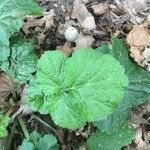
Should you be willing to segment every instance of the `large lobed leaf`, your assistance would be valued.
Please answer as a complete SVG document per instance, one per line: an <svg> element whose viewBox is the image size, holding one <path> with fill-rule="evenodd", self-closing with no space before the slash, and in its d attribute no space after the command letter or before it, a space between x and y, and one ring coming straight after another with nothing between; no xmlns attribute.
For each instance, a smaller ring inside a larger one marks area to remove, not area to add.
<svg viewBox="0 0 150 150"><path fill-rule="evenodd" d="M65 57L64 54L58 51L51 51L45 52L40 59L37 66L38 67L35 82L35 84L30 84L29 91L29 103L34 109L43 113L49 113L52 117L55 123L60 126L66 128L72 129L76 129L81 127L87 122L92 122L100 119L102 120L114 111L118 105L123 96L125 90L128 84L128 78L125 76L123 67L119 63L119 62L110 55L101 55L93 50L91 49L85 49L74 52L73 56L69 58ZM34 89L36 83L39 89L39 95Z"/></svg>
<svg viewBox="0 0 150 150"><path fill-rule="evenodd" d="M92 134L90 138L88 139L87 144L88 150L113 150L111 149L116 150L121 150L122 147L129 144L130 142L131 144L133 137L134 139L135 134L135 130L131 127L127 126L129 125L123 124L121 128L118 130L119 131L114 133L108 134L104 132L102 132L98 130L97 129L96 133Z"/></svg>
<svg viewBox="0 0 150 150"><path fill-rule="evenodd" d="M30 134L30 139L28 142L25 138L23 141L21 145L19 146L19 150L58 150L59 148L57 143L57 139L52 135L51 134L47 134L42 137L38 132L34 131Z"/></svg>
<svg viewBox="0 0 150 150"><path fill-rule="evenodd" d="M34 51L33 40L29 39L21 39L11 46L11 55L9 57L9 66L5 71L8 75L10 79L15 81L18 82L23 83L31 79L32 77L32 72L33 74L36 70L36 67L38 58L35 53Z"/></svg>
<svg viewBox="0 0 150 150"><path fill-rule="evenodd" d="M98 48L97 50L103 53L107 54L109 53L119 61L121 65L125 68L125 72L126 74L129 78L129 85L124 95L124 97L117 110L111 115L102 121L96 122L95 125L96 126L102 131L112 132L115 131L119 130L119 129L124 121L126 120L132 109L132 107L134 107L147 101L150 100L150 73L137 65L130 60L128 54L128 50L127 48L122 41L116 38L112 38L112 47L110 48L106 45L103 46L103 50L102 47Z"/></svg>

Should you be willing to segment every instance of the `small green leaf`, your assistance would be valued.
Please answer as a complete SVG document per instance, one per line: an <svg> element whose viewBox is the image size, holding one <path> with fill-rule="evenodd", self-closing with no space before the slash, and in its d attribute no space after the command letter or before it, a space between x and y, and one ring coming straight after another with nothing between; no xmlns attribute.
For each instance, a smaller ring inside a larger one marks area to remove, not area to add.
<svg viewBox="0 0 150 150"><path fill-rule="evenodd" d="M94 125L98 127L101 131L105 131L110 132L116 131L121 127L122 123L126 120L132 109L132 107L134 107L147 101L150 100L150 73L137 65L137 64L132 62L129 57L128 54L128 50L127 48L122 41L116 38L112 38L112 48L110 48L107 46L105 46L105 53L109 53L119 61L122 66L124 66L126 75L129 77L129 85L124 95L124 97L117 110L111 115L105 119L105 120L94 123ZM101 47L96 50L101 52ZM103 50L102 53L104 53Z"/></svg>
<svg viewBox="0 0 150 150"><path fill-rule="evenodd" d="M40 138L38 144L35 146L38 147L39 150L58 150L58 147L56 138L53 136L48 134L46 135L42 138Z"/></svg>
<svg viewBox="0 0 150 150"><path fill-rule="evenodd" d="M128 84L128 80L124 73L123 67L119 64L117 60L110 55L101 55L93 50L91 49L86 49L75 52L71 58L64 57L64 54L59 51L49 51L42 55L38 62L38 66L37 73L35 81L37 85L39 89L39 94L33 92L33 85L29 87L29 104L36 109L42 113L44 112L49 113L56 124L62 127L72 129L76 129L84 126L86 122L92 122L101 119L103 119L113 112L117 108L118 104L123 97L124 91Z"/></svg>
<svg viewBox="0 0 150 150"><path fill-rule="evenodd" d="M21 146L19 146L19 150L35 150L35 147L33 143L28 141L25 139L24 140Z"/></svg>
<svg viewBox="0 0 150 150"><path fill-rule="evenodd" d="M7 136L7 129L6 129L9 123L9 118L4 116L0 114L0 137L3 137Z"/></svg>
<svg viewBox="0 0 150 150"><path fill-rule="evenodd" d="M123 124L119 131L114 133L108 134L104 132L98 131L92 135L91 136L88 140L87 142L88 150L113 150L111 149L116 150L121 150L122 147L129 144L130 142L131 144L133 137L134 139L135 134L135 130L131 127L127 126L129 125L124 124L124 126Z"/></svg>
<svg viewBox="0 0 150 150"><path fill-rule="evenodd" d="M25 139L23 140L22 145L19 146L19 150L57 150L59 149L58 146L56 138L52 135L51 134L47 134L42 137L38 132L35 131L31 133L30 136L30 140L28 141Z"/></svg>
<svg viewBox="0 0 150 150"><path fill-rule="evenodd" d="M30 135L30 142L34 143L34 145L37 145L40 138L42 138L42 137L37 131L33 131Z"/></svg>
<svg viewBox="0 0 150 150"><path fill-rule="evenodd" d="M9 58L10 64L8 69L6 70L5 71L12 80L17 81L21 83L23 83L31 79L32 77L32 73L33 73L36 71L36 67L38 58L35 54L34 52L33 41L31 40L24 39L20 39L18 42L13 45L12 44L11 52L11 56Z"/></svg>

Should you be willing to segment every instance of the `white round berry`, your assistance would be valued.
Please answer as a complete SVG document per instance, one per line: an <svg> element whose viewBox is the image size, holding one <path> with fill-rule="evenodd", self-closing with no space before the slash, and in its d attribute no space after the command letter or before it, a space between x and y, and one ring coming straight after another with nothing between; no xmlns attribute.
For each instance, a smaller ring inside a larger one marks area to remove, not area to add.
<svg viewBox="0 0 150 150"><path fill-rule="evenodd" d="M65 36L66 40L72 42L76 40L78 36L78 32L76 28L72 27L68 27L70 28L67 28L65 32Z"/></svg>

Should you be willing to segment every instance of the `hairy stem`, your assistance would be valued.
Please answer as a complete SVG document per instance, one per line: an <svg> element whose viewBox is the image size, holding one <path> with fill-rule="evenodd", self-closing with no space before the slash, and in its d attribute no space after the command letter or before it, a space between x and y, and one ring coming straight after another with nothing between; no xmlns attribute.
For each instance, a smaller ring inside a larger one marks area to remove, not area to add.
<svg viewBox="0 0 150 150"><path fill-rule="evenodd" d="M29 141L30 137L29 133L23 120L21 115L19 115L18 118L18 120L23 132L26 139Z"/></svg>
<svg viewBox="0 0 150 150"><path fill-rule="evenodd" d="M11 145L12 141L16 128L17 121L15 120L13 124L13 126L9 137L7 145L6 144L6 149L4 150L10 150L11 149Z"/></svg>

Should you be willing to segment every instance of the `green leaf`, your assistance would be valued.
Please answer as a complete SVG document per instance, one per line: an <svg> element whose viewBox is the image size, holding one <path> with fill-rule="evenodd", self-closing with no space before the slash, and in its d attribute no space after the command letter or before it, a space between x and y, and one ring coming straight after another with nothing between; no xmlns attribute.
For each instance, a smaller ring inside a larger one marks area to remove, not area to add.
<svg viewBox="0 0 150 150"><path fill-rule="evenodd" d="M9 57L10 51L9 46L10 42L9 40L10 36L19 31L23 23L24 16L27 15L41 15L42 13L41 8L32 0L1 0L0 3L0 54L0 63L1 69L6 69L6 68L8 65L8 61L6 61L6 58Z"/></svg>
<svg viewBox="0 0 150 150"><path fill-rule="evenodd" d="M6 47L8 46L4 46L1 48L0 46L0 68L1 70L5 70L9 67L9 63L8 58L10 54L10 48Z"/></svg>
<svg viewBox="0 0 150 150"><path fill-rule="evenodd" d="M136 64L137 63L132 63L128 56L128 50L126 46L124 45L122 41L116 38L113 38L112 41L112 47L113 45L112 51L116 51L118 52L120 56L119 57L115 57L121 64L122 65L125 67L125 71L129 78L129 81L128 94L126 94L126 99L130 100L132 106L136 106L143 103L144 102L148 100L150 100L150 73L141 67Z"/></svg>
<svg viewBox="0 0 150 150"><path fill-rule="evenodd" d="M37 145L40 138L42 138L42 137L37 131L33 131L30 135L30 142L34 143L34 145Z"/></svg>
<svg viewBox="0 0 150 150"><path fill-rule="evenodd" d="M32 77L32 72L33 74L36 70L36 67L38 58L35 54L34 52L33 41L31 40L24 39L20 39L18 42L13 45L12 44L11 52L11 56L9 57L10 65L9 63L9 68L6 70L5 71L8 75L10 79L14 80L15 81L19 81L17 82L23 83L31 79Z"/></svg>
<svg viewBox="0 0 150 150"><path fill-rule="evenodd" d="M24 140L21 146L19 146L19 150L35 150L35 147L33 143L28 141L25 139Z"/></svg>
<svg viewBox="0 0 150 150"><path fill-rule="evenodd" d="M51 134L47 134L42 137L38 132L35 131L30 134L30 139L28 142L25 138L23 141L21 146L19 146L19 150L58 150L58 146L56 138L52 135Z"/></svg>
<svg viewBox="0 0 150 150"><path fill-rule="evenodd" d="M53 136L48 134L46 135L42 138L40 138L38 144L35 146L40 150L58 150L58 147L56 138Z"/></svg>
<svg viewBox="0 0 150 150"><path fill-rule="evenodd" d="M32 0L1 0L0 3L0 36L1 34L0 41L0 45L4 45L9 46L9 39L11 35L15 32L19 31L20 27L21 27L23 22L21 21L23 20L25 15L41 15L41 10L39 6Z"/></svg>
<svg viewBox="0 0 150 150"><path fill-rule="evenodd" d="M102 132L105 132L110 133L118 131L121 127L122 125L127 119L132 109L130 103L130 102L125 99L123 99L123 100L120 104L118 108L110 115L108 117L101 121L102 120L95 122L94 121L94 126L98 127Z"/></svg>
<svg viewBox="0 0 150 150"><path fill-rule="evenodd" d="M37 110L41 113L43 114L47 114L49 112L45 110L44 102L46 98L44 95L44 94L37 84L36 83L34 79L32 79L31 78L30 83L28 90L29 88L28 93L29 96L30 94L30 100L29 98L30 106L34 111L38 111Z"/></svg>
<svg viewBox="0 0 150 150"><path fill-rule="evenodd" d="M117 60L110 55L101 55L93 50L91 49L87 49L83 50L80 50L74 53L72 57L68 58L64 56L64 54L58 51L49 51L44 53L38 62L38 66L36 78L35 80L41 94L45 98L38 98L40 94L33 93L33 88L29 89L29 104L36 109L42 113L45 112L49 113L56 124L62 127L72 129L76 129L84 126L86 122L92 122L101 119L103 119L113 112L117 108L118 104L123 97L124 91L128 84L128 80L124 73L123 67L119 64ZM34 106L33 106L33 99L35 99ZM42 101L39 100L42 99Z"/></svg>
<svg viewBox="0 0 150 150"><path fill-rule="evenodd" d="M7 129L6 129L9 123L9 118L5 116L4 117L1 113L0 116L0 136L1 138L7 136Z"/></svg>
<svg viewBox="0 0 150 150"><path fill-rule="evenodd" d="M133 137L134 139L135 134L135 130L131 127L127 126L129 125L124 124L119 130L119 131L114 133L108 134L104 132L98 131L92 135L91 136L88 140L87 142L88 150L111 150L113 147L113 150L121 150L122 147L129 144L130 142L131 144Z"/></svg>
<svg viewBox="0 0 150 150"><path fill-rule="evenodd" d="M150 73L148 72L131 61L128 55L128 50L127 48L122 41L116 38L112 38L112 48L110 48L107 46L105 46L105 52L108 53L112 54L120 63L123 67L124 65L126 75L129 77L129 84L128 88L125 93L124 97L118 108L114 113L104 120L95 123L95 127L96 125L100 130L110 132L116 131L121 127L122 123L126 120L132 109L132 107L134 107L145 102L146 101L150 100ZM101 51L101 47L97 49L97 51Z"/></svg>

